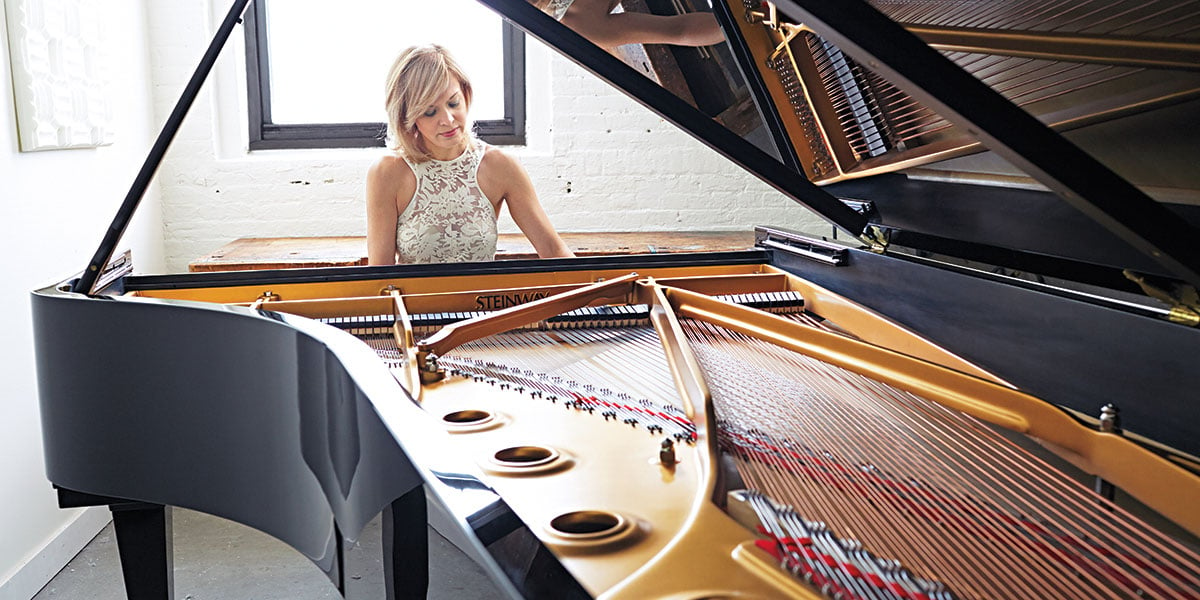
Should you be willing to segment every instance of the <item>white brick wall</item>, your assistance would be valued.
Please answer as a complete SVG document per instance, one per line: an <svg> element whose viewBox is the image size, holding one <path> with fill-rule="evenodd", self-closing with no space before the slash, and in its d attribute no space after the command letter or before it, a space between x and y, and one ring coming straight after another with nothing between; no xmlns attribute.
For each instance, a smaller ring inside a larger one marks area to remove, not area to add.
<svg viewBox="0 0 1200 600"><path fill-rule="evenodd" d="M823 221L569 61L529 39L528 43L528 146L510 149L524 163L555 226L563 231L742 230L762 223L826 233ZM241 236L364 235L365 225L363 189L365 170L381 150L297 151L245 152L244 82L239 34L222 57L215 76L196 103L161 170L166 261L170 270L184 270L189 262ZM160 121L164 120L208 42L213 25L228 7L183 0L166 0L149 4L154 90ZM501 217L501 231L518 231L506 214Z"/></svg>

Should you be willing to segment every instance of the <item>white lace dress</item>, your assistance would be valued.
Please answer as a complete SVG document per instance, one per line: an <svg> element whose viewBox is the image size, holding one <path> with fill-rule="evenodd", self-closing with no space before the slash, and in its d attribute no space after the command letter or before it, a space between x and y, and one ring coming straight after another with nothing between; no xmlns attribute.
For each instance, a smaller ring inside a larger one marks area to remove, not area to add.
<svg viewBox="0 0 1200 600"><path fill-rule="evenodd" d="M417 178L416 192L397 222L396 247L400 263L439 263L489 261L494 259L497 245L497 216L492 203L483 193L477 182L478 167L486 150L486 144L477 141L474 148L469 148L457 158L447 161L433 160L417 163L406 160Z"/></svg>
<svg viewBox="0 0 1200 600"><path fill-rule="evenodd" d="M545 11L555 18L553 19L561 20L574 0L551 0Z"/></svg>

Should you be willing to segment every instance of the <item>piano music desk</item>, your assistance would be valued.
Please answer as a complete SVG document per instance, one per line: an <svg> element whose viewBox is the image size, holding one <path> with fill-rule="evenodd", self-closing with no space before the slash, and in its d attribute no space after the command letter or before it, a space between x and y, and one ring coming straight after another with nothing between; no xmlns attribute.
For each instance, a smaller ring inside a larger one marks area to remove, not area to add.
<svg viewBox="0 0 1200 600"><path fill-rule="evenodd" d="M196 272L325 267L366 265L366 238L359 236L313 237L240 238L188 264L189 271ZM581 256L741 250L754 247L754 231L729 232L616 232L560 233L561 237L577 256ZM537 258L533 248L522 234L499 234L496 259Z"/></svg>

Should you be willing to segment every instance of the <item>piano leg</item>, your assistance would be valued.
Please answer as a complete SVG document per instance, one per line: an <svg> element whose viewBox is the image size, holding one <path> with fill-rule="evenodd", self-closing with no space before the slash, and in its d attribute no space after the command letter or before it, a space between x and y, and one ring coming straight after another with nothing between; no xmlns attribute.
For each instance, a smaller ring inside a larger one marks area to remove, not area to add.
<svg viewBox="0 0 1200 600"><path fill-rule="evenodd" d="M128 600L173 600L173 546L171 512L169 507L77 492L57 487L60 508L108 505L112 513L126 594ZM417 486L385 507L382 516L382 545L387 600L425 599L428 591L428 533L426 500L423 486ZM344 575L343 551L339 546L337 586ZM344 585L338 585L339 592L345 592Z"/></svg>
<svg viewBox="0 0 1200 600"><path fill-rule="evenodd" d="M382 516L382 538L386 594L387 600L412 599L425 599L428 588L428 533L426 500L423 486L419 485L385 507Z"/></svg>
<svg viewBox="0 0 1200 600"><path fill-rule="evenodd" d="M173 552L171 511L169 507L144 503L110 504L127 598L131 600L173 600Z"/></svg>
<svg viewBox="0 0 1200 600"><path fill-rule="evenodd" d="M112 513L126 595L129 600L173 600L173 546L171 513L170 508L160 505L80 492L55 486L60 508L74 508L107 505Z"/></svg>

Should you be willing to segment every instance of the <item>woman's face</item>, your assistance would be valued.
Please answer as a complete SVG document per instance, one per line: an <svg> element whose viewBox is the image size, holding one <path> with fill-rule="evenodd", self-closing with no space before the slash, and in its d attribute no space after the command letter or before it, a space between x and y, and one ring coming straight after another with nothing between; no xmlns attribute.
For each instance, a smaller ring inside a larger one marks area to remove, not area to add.
<svg viewBox="0 0 1200 600"><path fill-rule="evenodd" d="M460 155L464 149L467 141L467 105L458 81L452 80L438 97L432 105L426 107L415 123L417 131L424 143L424 147L432 157L441 160L453 159Z"/></svg>

